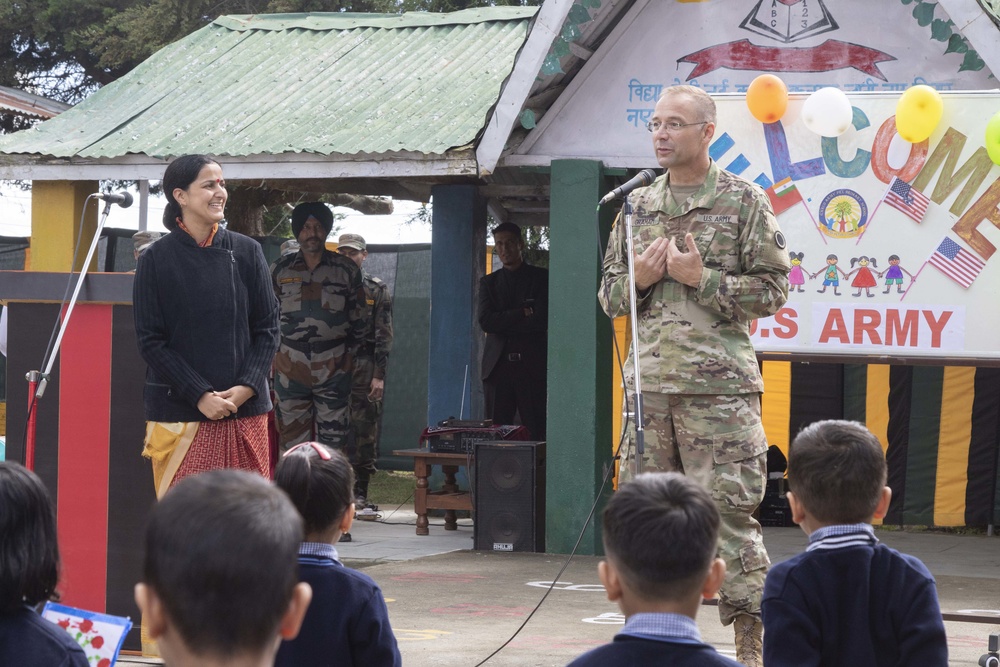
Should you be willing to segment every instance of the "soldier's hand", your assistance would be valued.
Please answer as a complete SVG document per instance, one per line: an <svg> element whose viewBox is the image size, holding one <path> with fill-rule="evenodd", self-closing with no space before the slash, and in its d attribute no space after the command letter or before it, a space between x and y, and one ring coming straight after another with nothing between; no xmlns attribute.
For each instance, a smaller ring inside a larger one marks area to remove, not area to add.
<svg viewBox="0 0 1000 667"><path fill-rule="evenodd" d="M670 238L666 251L667 273L678 282L696 288L700 283L702 275L703 265L701 256L691 232L685 235L686 252L677 248L674 237Z"/></svg>
<svg viewBox="0 0 1000 667"><path fill-rule="evenodd" d="M637 254L635 258L635 282L637 291L644 291L661 280L666 272L667 266L666 262L667 254L667 240L661 237L654 240L641 254Z"/></svg>
<svg viewBox="0 0 1000 667"><path fill-rule="evenodd" d="M205 392L198 401L197 407L201 413L211 420L220 420L228 416L237 412L238 408L233 402L216 392Z"/></svg>
<svg viewBox="0 0 1000 667"><path fill-rule="evenodd" d="M379 378L373 378L371 384L370 391L368 395L368 399L373 402L381 400L384 393L384 380Z"/></svg>

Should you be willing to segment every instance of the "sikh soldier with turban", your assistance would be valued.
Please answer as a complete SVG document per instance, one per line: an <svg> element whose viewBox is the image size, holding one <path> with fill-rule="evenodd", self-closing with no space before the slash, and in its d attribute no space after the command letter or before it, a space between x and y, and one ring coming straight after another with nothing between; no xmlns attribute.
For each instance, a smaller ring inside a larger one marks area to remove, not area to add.
<svg viewBox="0 0 1000 667"><path fill-rule="evenodd" d="M300 249L282 255L271 267L273 287L280 303L280 345L274 361L274 390L277 398L276 418L282 452L299 443L314 440L339 449L345 449L350 426L350 402L354 361L364 337L367 310L360 269L353 261L326 249L325 242L333 227L333 212L322 202L310 202L297 205L292 214L292 229Z"/></svg>

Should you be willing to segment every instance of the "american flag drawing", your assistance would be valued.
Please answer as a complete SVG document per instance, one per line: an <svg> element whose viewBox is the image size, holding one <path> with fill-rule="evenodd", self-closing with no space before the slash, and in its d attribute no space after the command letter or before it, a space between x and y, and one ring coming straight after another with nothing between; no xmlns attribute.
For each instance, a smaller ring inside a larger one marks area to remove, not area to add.
<svg viewBox="0 0 1000 667"><path fill-rule="evenodd" d="M885 200L889 205L905 214L919 224L925 215L930 202L929 198L913 188L910 184L894 176L885 195Z"/></svg>
<svg viewBox="0 0 1000 667"><path fill-rule="evenodd" d="M969 288L986 264L980 257L962 248L947 235L927 261L937 268L950 278L965 288Z"/></svg>

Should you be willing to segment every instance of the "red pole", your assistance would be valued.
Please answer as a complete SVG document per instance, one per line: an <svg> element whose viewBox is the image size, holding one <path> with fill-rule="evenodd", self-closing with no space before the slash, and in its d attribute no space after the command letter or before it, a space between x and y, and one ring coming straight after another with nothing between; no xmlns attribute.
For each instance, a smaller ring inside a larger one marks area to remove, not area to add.
<svg viewBox="0 0 1000 667"><path fill-rule="evenodd" d="M29 384L28 391L28 418L26 426L25 443L25 465L28 470L34 471L35 446L36 424L36 409L37 403L36 394L38 383L38 379L40 374L36 371L32 371L27 374L27 379Z"/></svg>

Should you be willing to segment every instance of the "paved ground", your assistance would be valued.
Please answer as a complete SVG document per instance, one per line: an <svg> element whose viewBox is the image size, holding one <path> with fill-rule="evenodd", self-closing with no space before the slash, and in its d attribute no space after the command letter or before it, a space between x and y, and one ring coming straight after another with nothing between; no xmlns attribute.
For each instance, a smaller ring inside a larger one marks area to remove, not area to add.
<svg viewBox="0 0 1000 667"><path fill-rule="evenodd" d="M546 594L547 586L566 564L565 556L517 553L498 554L472 551L473 531L470 520L460 520L457 532L444 531L442 519L431 519L430 536L416 537L411 507L394 512L384 511L382 522L355 522L354 543L338 545L342 559L350 566L362 568L382 585L406 667L475 667L508 641ZM949 640L950 667L975 665L986 649L987 635L1000 632L1000 538L883 530L878 538L896 549L919 556L936 576L943 612L947 614L968 610L996 619L996 623L945 622ZM597 558L577 556L558 578L559 583L513 640L486 664L498 667L564 665L581 652L610 640L623 621L616 607L607 601L596 575ZM807 538L798 528L765 528L765 542L775 563L803 550ZM703 638L727 655L733 656L731 629L720 626L715 607L704 606L698 620ZM117 664L126 666L158 663L125 656Z"/></svg>

